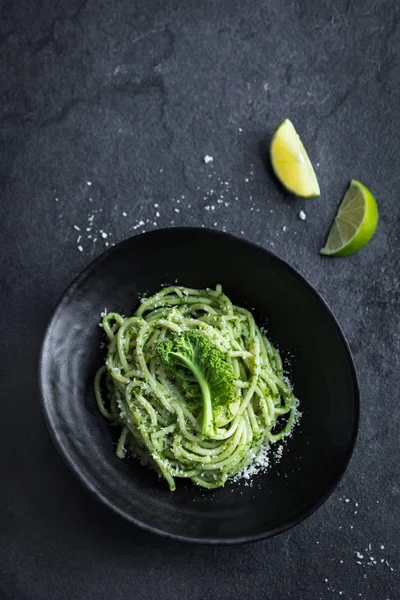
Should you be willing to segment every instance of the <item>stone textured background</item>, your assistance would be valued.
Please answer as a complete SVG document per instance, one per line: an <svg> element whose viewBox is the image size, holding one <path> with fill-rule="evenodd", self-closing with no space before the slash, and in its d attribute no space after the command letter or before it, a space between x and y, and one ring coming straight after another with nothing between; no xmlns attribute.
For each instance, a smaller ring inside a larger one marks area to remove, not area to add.
<svg viewBox="0 0 400 600"><path fill-rule="evenodd" d="M1 188L0 218L1 394L0 596L2 600L105 599L166 600L235 599L324 600L329 598L391 600L399 597L400 520L399 417L399 238L400 6L394 1L259 0L107 0L3 0L0 4L1 102L0 172ZM292 531L268 541L232 548L194 547L157 538L128 525L101 506L73 478L54 449L40 413L37 379L37 362L44 329L56 301L71 279L109 244L141 231L173 225L202 225L226 230L270 248L297 268L320 290L338 317L354 353L361 390L361 425L355 453L340 487L319 511ZM318 253L349 179L359 178L375 193L380 209L380 223L374 240L358 254L345 259L322 258ZM288 196L272 177L268 164L268 143L274 127L286 116L293 120L316 167L322 191L321 198L307 201ZM298 218L299 210L306 211L306 222ZM215 159L205 165L205 154Z"/></svg>

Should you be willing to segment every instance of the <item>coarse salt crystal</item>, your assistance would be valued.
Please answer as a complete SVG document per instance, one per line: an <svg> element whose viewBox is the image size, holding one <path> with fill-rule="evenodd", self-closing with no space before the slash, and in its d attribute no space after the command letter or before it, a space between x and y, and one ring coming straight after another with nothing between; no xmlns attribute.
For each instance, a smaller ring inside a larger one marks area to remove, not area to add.
<svg viewBox="0 0 400 600"><path fill-rule="evenodd" d="M80 245L77 247L80 252L83 252L83 247Z"/></svg>
<svg viewBox="0 0 400 600"><path fill-rule="evenodd" d="M206 155L205 154L203 161L204 159L204 163L209 164L207 163L213 162L214 158L212 156Z"/></svg>
<svg viewBox="0 0 400 600"><path fill-rule="evenodd" d="M299 213L299 215L298 215L301 220L305 220L306 219L306 215L304 211L302 209Z"/></svg>

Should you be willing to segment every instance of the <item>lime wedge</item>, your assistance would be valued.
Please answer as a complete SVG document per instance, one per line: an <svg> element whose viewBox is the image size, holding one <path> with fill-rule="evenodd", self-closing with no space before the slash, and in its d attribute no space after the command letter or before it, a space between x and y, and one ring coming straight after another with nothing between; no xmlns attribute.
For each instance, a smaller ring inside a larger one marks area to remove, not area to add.
<svg viewBox="0 0 400 600"><path fill-rule="evenodd" d="M288 118L280 123L273 135L270 147L270 155L273 169L277 177L286 189L295 195L308 198L312 197L316 197L320 195L320 190L316 175L310 160L304 147L292 123Z"/></svg>
<svg viewBox="0 0 400 600"><path fill-rule="evenodd" d="M353 253L360 249L368 243L374 234L378 223L378 208L375 199L369 190L363 184L353 179L342 201L334 221L331 227L325 247L321 250L321 254L332 256L345 256Z"/></svg>

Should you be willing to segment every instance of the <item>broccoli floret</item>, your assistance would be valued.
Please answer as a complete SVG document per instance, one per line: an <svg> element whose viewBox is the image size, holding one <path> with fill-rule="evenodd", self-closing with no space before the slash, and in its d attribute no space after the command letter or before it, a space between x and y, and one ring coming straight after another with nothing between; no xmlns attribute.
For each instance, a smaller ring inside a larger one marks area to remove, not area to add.
<svg viewBox="0 0 400 600"><path fill-rule="evenodd" d="M157 354L160 360L172 373L188 399L198 397L200 388L203 406L202 434L208 437L214 436L213 410L222 405L227 405L235 399L234 374L222 351L211 341L199 333L191 331L185 331L177 336L174 340L167 340L159 344L157 348Z"/></svg>

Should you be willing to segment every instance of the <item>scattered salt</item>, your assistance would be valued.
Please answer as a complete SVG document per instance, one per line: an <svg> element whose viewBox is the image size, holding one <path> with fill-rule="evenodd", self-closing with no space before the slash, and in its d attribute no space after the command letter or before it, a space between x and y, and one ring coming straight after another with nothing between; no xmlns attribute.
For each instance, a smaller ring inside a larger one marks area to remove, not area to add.
<svg viewBox="0 0 400 600"><path fill-rule="evenodd" d="M83 247L80 245L77 247L80 252L83 252Z"/></svg>
<svg viewBox="0 0 400 600"><path fill-rule="evenodd" d="M298 215L300 219L304 221L306 219L306 215L304 211L302 209L299 213L299 215Z"/></svg>
<svg viewBox="0 0 400 600"><path fill-rule="evenodd" d="M212 156L206 155L205 154L203 161L204 159L204 163L208 164L209 163L214 161L212 160L214 160Z"/></svg>

